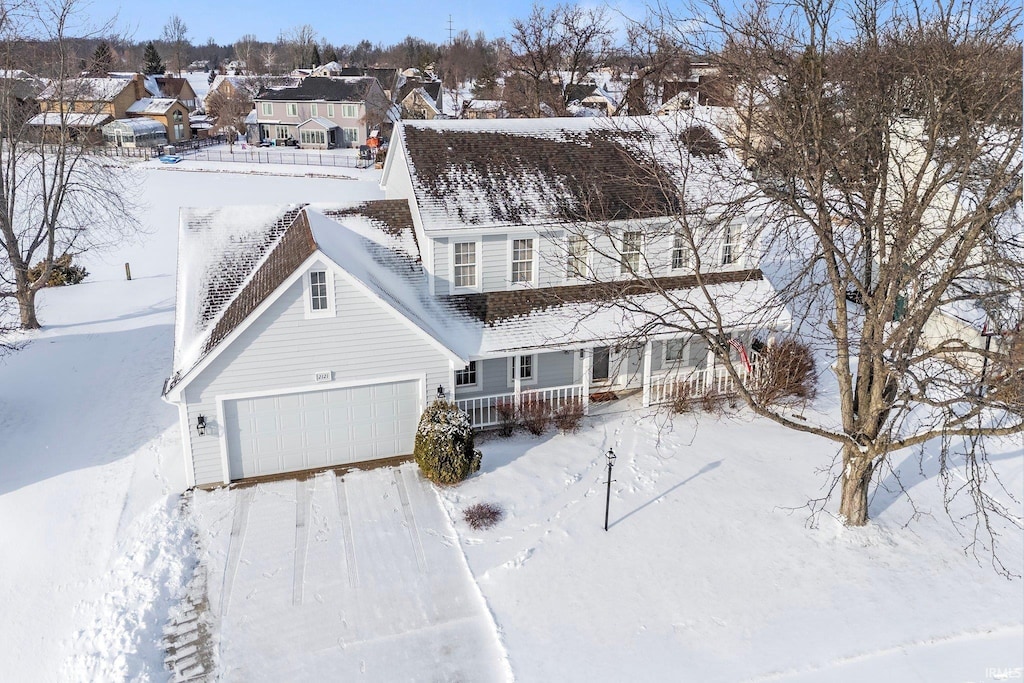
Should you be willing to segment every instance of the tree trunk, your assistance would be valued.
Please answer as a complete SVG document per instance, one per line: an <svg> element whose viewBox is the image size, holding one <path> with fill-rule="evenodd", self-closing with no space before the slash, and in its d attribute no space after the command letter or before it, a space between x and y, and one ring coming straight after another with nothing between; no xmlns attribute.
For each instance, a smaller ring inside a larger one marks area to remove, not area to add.
<svg viewBox="0 0 1024 683"><path fill-rule="evenodd" d="M19 288L16 297L19 308L20 321L22 329L38 329L41 327L36 316L36 311L35 298L37 290L30 288Z"/></svg>
<svg viewBox="0 0 1024 683"><path fill-rule="evenodd" d="M844 519L847 526L864 526L868 520L868 491L873 469L873 463L870 455L862 453L858 448L849 445L844 447L843 459L844 463L841 486L840 514Z"/></svg>

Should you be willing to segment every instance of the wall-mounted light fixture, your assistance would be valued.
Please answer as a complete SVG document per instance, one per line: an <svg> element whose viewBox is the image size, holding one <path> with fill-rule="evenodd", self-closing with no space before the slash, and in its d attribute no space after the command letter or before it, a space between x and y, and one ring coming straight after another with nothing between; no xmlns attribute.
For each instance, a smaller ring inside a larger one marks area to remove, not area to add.
<svg viewBox="0 0 1024 683"><path fill-rule="evenodd" d="M206 419L204 415L200 414L197 418L196 428L199 436L205 435L206 429Z"/></svg>
<svg viewBox="0 0 1024 683"><path fill-rule="evenodd" d="M443 386L439 385L437 388L436 396L438 400L444 400L445 398L445 391Z"/></svg>

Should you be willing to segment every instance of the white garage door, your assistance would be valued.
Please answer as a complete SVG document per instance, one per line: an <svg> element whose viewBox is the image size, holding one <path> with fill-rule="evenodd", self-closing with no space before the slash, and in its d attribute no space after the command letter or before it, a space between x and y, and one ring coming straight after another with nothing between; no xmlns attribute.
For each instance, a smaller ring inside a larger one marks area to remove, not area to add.
<svg viewBox="0 0 1024 683"><path fill-rule="evenodd" d="M224 407L230 478L235 479L358 462L412 453L419 414L421 390L419 381L401 382L224 401Z"/></svg>

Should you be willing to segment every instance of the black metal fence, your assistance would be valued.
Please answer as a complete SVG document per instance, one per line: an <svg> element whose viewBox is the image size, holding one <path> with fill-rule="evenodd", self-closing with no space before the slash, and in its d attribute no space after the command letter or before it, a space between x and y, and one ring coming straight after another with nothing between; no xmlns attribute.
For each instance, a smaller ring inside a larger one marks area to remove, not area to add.
<svg viewBox="0 0 1024 683"><path fill-rule="evenodd" d="M240 144L236 144L233 151L202 149L177 151L188 159L211 161L267 164L306 165L351 168L365 168L372 165L372 161L362 160L354 155L344 155L328 152L307 151L285 152L274 149L247 147L244 150Z"/></svg>

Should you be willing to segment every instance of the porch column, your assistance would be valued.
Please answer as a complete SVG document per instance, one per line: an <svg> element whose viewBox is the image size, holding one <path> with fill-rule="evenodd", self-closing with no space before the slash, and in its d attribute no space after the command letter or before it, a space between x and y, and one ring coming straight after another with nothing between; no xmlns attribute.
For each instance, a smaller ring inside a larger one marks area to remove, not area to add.
<svg viewBox="0 0 1024 683"><path fill-rule="evenodd" d="M584 414L589 415L589 404L590 386L592 371L592 349L583 349L582 376L582 398Z"/></svg>
<svg viewBox="0 0 1024 683"><path fill-rule="evenodd" d="M512 358L512 370L514 385L514 404L517 410L521 407L521 395L520 356L515 354Z"/></svg>
<svg viewBox="0 0 1024 683"><path fill-rule="evenodd" d="M448 390L450 398L450 402L455 403L456 399L455 390L456 385L455 378L456 369L454 360L449 360L448 386Z"/></svg>
<svg viewBox="0 0 1024 683"><path fill-rule="evenodd" d="M716 369L716 356L711 348L709 348L706 357L706 364L704 382L704 389L706 393L709 392L715 381Z"/></svg>
<svg viewBox="0 0 1024 683"><path fill-rule="evenodd" d="M648 340L643 347L643 352L644 356L643 361L642 392L642 404L645 408L650 406L651 398L651 383L652 361L652 341Z"/></svg>

